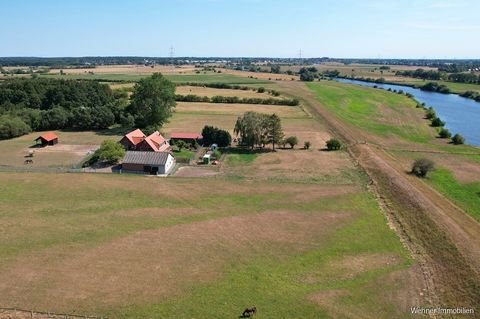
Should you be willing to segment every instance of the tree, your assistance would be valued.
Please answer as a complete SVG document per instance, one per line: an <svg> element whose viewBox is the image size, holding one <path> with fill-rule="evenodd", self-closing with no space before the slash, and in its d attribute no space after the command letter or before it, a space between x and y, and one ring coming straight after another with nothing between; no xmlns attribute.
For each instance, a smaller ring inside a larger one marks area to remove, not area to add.
<svg viewBox="0 0 480 319"><path fill-rule="evenodd" d="M7 115L0 116L0 139L6 139L20 136L29 133L31 129L21 118Z"/></svg>
<svg viewBox="0 0 480 319"><path fill-rule="evenodd" d="M432 118L431 126L434 127L441 127L445 125L445 121L444 123L440 118L436 117L433 120Z"/></svg>
<svg viewBox="0 0 480 319"><path fill-rule="evenodd" d="M286 143L290 145L291 149L293 149L296 144L297 146L298 142L298 138L295 136L291 136L286 139Z"/></svg>
<svg viewBox="0 0 480 319"><path fill-rule="evenodd" d="M307 71L305 72L300 73L300 80L303 81L307 81L309 82L314 81L315 78L315 74L314 74L310 72Z"/></svg>
<svg viewBox="0 0 480 319"><path fill-rule="evenodd" d="M271 68L271 73L279 74L280 72L280 65L272 65Z"/></svg>
<svg viewBox="0 0 480 319"><path fill-rule="evenodd" d="M433 109L432 107L429 107L426 112L425 117L428 119L432 119L436 118L436 113Z"/></svg>
<svg viewBox="0 0 480 319"><path fill-rule="evenodd" d="M304 144L304 148L308 150L311 146L311 142L307 141L305 141Z"/></svg>
<svg viewBox="0 0 480 319"><path fill-rule="evenodd" d="M338 140L334 138L332 138L326 142L327 149L331 151L332 150L339 150L341 147L341 142Z"/></svg>
<svg viewBox="0 0 480 319"><path fill-rule="evenodd" d="M135 118L135 123L138 127L145 128L149 127L155 130L160 129L169 120L176 105L175 98L175 85L164 77L159 73L155 73L150 77L142 79L135 85L131 99L131 103L127 109Z"/></svg>
<svg viewBox="0 0 480 319"><path fill-rule="evenodd" d="M177 147L178 151L182 151L182 149L186 148L187 144L186 142L182 140L178 140L177 142L176 140L175 146Z"/></svg>
<svg viewBox="0 0 480 319"><path fill-rule="evenodd" d="M441 128L439 132L439 137L442 138L450 138L451 136L451 134L449 130L445 128Z"/></svg>
<svg viewBox="0 0 480 319"><path fill-rule="evenodd" d="M268 115L263 114L255 112L249 111L250 112L245 112L243 116L239 117L236 122L234 129L234 133L238 136L240 136L241 144L253 148L257 145L263 145L266 141L266 132L265 125L266 121L265 119Z"/></svg>
<svg viewBox="0 0 480 319"><path fill-rule="evenodd" d="M124 157L125 153L123 146L119 143L113 140L106 140L104 141L103 141L100 147L96 152L95 150L94 156L100 160L111 163L116 163L121 159Z"/></svg>
<svg viewBox="0 0 480 319"><path fill-rule="evenodd" d="M226 147L230 145L231 143L231 136L229 132L212 126L204 126L203 130L202 128L203 145L209 146L215 143L216 144L220 147Z"/></svg>
<svg viewBox="0 0 480 319"><path fill-rule="evenodd" d="M422 158L415 160L415 161L412 166L411 173L414 174L419 177L426 177L427 174L434 169L434 163L430 159Z"/></svg>
<svg viewBox="0 0 480 319"><path fill-rule="evenodd" d="M452 138L452 143L456 145L459 145L464 144L465 140L465 138L461 135L457 133L458 134L455 134Z"/></svg>
<svg viewBox="0 0 480 319"><path fill-rule="evenodd" d="M268 117L266 125L267 125L267 135L268 143L272 143L272 149L275 150L275 144L279 144L283 138L284 136L283 131L281 125L281 121L279 117L275 114L273 114Z"/></svg>

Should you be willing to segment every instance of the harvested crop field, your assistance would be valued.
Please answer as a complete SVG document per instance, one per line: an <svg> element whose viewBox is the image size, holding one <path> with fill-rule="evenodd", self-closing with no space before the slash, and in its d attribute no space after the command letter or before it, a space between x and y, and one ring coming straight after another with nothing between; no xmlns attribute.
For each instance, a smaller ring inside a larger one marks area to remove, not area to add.
<svg viewBox="0 0 480 319"><path fill-rule="evenodd" d="M194 95L213 97L214 96L228 96L232 97L236 96L240 98L259 98L266 99L270 98L279 99L284 98L280 96L278 98L267 93L259 93L254 90L226 89L219 89L206 87L192 86L177 86L176 90L176 94L187 95L191 94Z"/></svg>

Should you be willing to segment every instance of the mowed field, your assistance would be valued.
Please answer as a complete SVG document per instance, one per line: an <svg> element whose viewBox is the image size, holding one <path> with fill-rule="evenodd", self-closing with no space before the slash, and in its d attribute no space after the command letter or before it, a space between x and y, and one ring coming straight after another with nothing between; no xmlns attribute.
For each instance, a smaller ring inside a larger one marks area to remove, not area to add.
<svg viewBox="0 0 480 319"><path fill-rule="evenodd" d="M237 117L249 110L279 114L286 135L297 135L300 144L294 149L280 149L276 152L245 154L237 151L226 154L213 176L200 178L178 177L160 178L110 174L0 172L0 223L4 231L0 231L0 305L45 311L103 315L114 318L237 318L245 307L256 305L259 318L409 318L411 305L423 305L429 302L418 263L411 259L368 189L368 179L354 164L345 151L325 152L325 141L332 137L322 122L310 115L302 105L295 107L259 105L180 103L170 122L162 130L167 135L174 131L200 132L204 125L212 125L232 131ZM118 132L59 133L63 143L98 144L105 138L118 138ZM0 143L28 143L33 135ZM307 139L313 145L308 151L300 148Z"/></svg>
<svg viewBox="0 0 480 319"><path fill-rule="evenodd" d="M0 303L23 308L61 312L102 314L117 318L223 318L236 317L247 305L257 305L259 318L293 317L312 318L326 317L343 318L359 312L369 313L374 310L377 318L406 317L408 304L423 302L417 269L393 232L388 227L375 201L360 183L337 185L326 183L297 184L219 179L161 179L122 175L15 173L0 173L3 181L1 188L1 224L9 231L0 233Z"/></svg>

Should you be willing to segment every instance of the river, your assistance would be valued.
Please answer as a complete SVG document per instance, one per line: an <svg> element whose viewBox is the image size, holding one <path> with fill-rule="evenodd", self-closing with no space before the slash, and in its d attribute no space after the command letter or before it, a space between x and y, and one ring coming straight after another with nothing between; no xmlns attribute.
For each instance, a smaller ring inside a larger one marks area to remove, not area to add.
<svg viewBox="0 0 480 319"><path fill-rule="evenodd" d="M446 122L445 127L449 129L452 135L458 133L464 136L467 144L480 146L480 103L473 100L462 97L456 94L444 94L433 92L423 91L417 88L397 85L373 83L364 81L339 78L335 78L338 82L367 86L372 87L377 86L378 88L396 90L403 90L403 92L412 94L418 102L423 103L428 107L432 107L439 118Z"/></svg>

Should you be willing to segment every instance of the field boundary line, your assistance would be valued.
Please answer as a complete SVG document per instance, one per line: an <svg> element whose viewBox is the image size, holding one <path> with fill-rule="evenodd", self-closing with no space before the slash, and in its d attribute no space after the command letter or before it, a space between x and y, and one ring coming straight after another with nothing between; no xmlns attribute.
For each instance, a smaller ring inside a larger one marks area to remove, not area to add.
<svg viewBox="0 0 480 319"><path fill-rule="evenodd" d="M25 310L25 309L10 307L0 307L0 318L10 318L14 319L19 318L17 319L30 318L66 318L66 319L70 318L75 319L73 318L94 319L108 319L107 317L95 315L81 315L77 314L57 313L46 311Z"/></svg>

